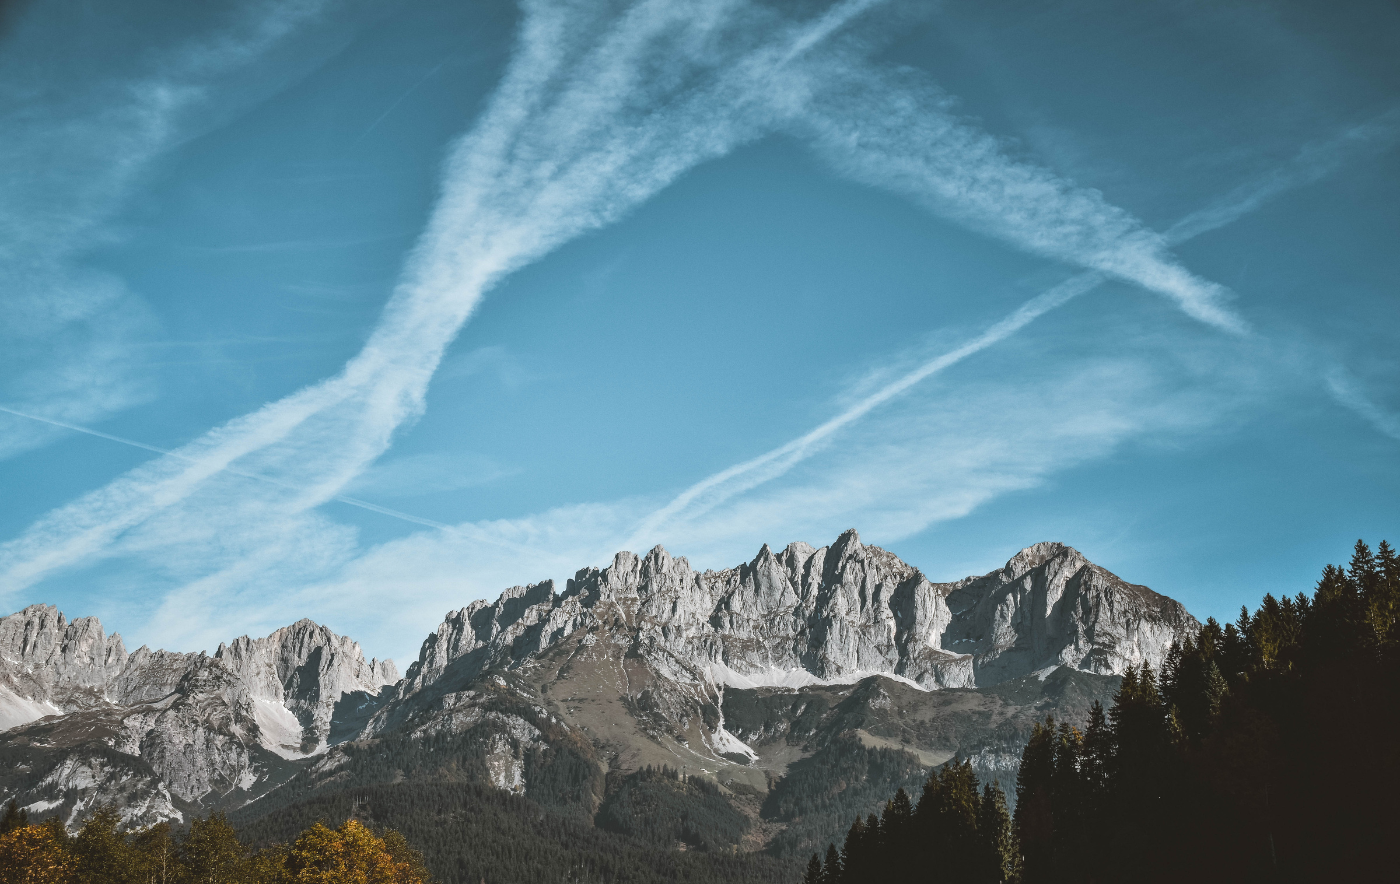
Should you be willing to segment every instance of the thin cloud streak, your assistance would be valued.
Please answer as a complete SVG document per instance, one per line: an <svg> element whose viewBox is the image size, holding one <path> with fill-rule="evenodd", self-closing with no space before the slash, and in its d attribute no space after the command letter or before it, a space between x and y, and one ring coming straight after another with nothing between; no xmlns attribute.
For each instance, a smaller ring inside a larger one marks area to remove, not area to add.
<svg viewBox="0 0 1400 884"><path fill-rule="evenodd" d="M0 186L0 286L8 320L0 331L0 349L6 370L5 399L73 421L95 421L150 399L153 381L127 359L130 342L151 336L156 321L143 301L117 277L81 267L81 251L111 238L104 227L154 159L176 141L183 116L207 97L217 78L254 60L320 12L325 0L272 0L247 10L221 33L199 38L163 53L153 73L104 70L78 87L64 80L88 62L65 59L57 69L52 58L33 54L49 42L46 31L70 29L73 21L40 5L24 12L0 53L0 72L17 104L0 109L6 119L6 137L0 143L0 159L7 168L48 170L42 174L10 175ZM31 426L0 436L0 457L8 457L44 444L55 435Z"/></svg>
<svg viewBox="0 0 1400 884"><path fill-rule="evenodd" d="M1355 157L1387 148L1400 139L1400 106L1381 113L1330 138L1304 146L1292 160L1237 188L1208 207L1183 218L1162 234L1168 243L1176 245L1227 225L1252 212L1274 197L1321 180Z"/></svg>
<svg viewBox="0 0 1400 884"><path fill-rule="evenodd" d="M1170 298L1188 315L1220 330L1243 335L1248 324L1227 306L1230 295L1222 286L1195 276L1170 254L1168 240L1128 212L1107 202L1099 191L1076 186L1046 168L1012 159L994 137L954 117L949 98L921 75L908 71L885 72L844 64L821 72L831 83L800 121L799 133L809 138L817 154L838 172L857 181L908 197L926 208L1033 253L1126 281Z"/></svg>
<svg viewBox="0 0 1400 884"><path fill-rule="evenodd" d="M856 422L878 407L903 394L920 382L1009 337L1042 315L1099 285L1105 277L1097 273L1085 273L1072 278L1038 295L967 343L927 361L806 434L760 456L717 473L688 488L664 507L649 516L627 541L628 546L644 541L668 521L684 513L688 518L698 515L734 496L782 475L817 451L822 443L840 430Z"/></svg>
<svg viewBox="0 0 1400 884"><path fill-rule="evenodd" d="M735 496L781 476L818 451L827 438L865 417L873 410L902 395L922 381L1010 337L1041 316L1098 287L1107 277L1093 271L1073 277L1032 298L967 343L930 359L874 392L813 430L762 455L717 472L682 491L666 505L647 516L625 541L628 548L645 544L670 521L694 518ZM1200 211L1189 214L1170 228L1164 239L1174 245L1228 225L1286 191L1318 181L1336 169L1360 147L1392 143L1400 134L1400 111L1390 111L1322 143L1305 146L1289 163L1241 186ZM1358 401L1353 387L1329 377L1329 388L1343 402L1339 389L1347 390L1345 403L1381 427L1394 426L1373 406L1347 404Z"/></svg>
<svg viewBox="0 0 1400 884"><path fill-rule="evenodd" d="M0 586L13 590L32 584L53 570L117 553L123 534L146 525L143 545L152 544L152 521L190 500L192 509L169 527L175 537L191 536L192 522L240 524L250 503L197 497L212 479L233 467L283 482L297 491L259 500L264 519L289 518L326 502L388 448L393 432L421 414L426 387L447 345L493 283L570 239L615 220L690 168L771 130L774 116L789 113L806 98L778 78L784 64L814 46L813 33L827 34L872 5L868 0L841 4L814 23L756 22L758 12L738 2L709 7L697 18L686 5L655 0L634 5L617 24L573 10L529 3L515 58L479 123L455 148L447 164L443 193L400 282L363 350L337 375L227 424L179 450L182 457L155 461L50 514L0 549ZM653 78L645 70L664 58L675 78ZM755 23L769 39L753 40Z"/></svg>
<svg viewBox="0 0 1400 884"><path fill-rule="evenodd" d="M1400 442L1400 415L1388 412L1372 400L1363 392L1357 379L1344 368L1337 366L1328 371L1325 377L1326 386L1329 393L1335 401L1359 415L1381 433Z"/></svg>
<svg viewBox="0 0 1400 884"><path fill-rule="evenodd" d="M52 419L6 407L0 405L0 412L56 427L119 443L179 460L190 462L188 458L176 450L161 448L127 438L71 423ZM387 508L355 498L340 495L335 497L335 501L359 507L416 524L442 529L450 526ZM236 476L270 484L284 489L297 490L294 486L267 477L227 467L224 472Z"/></svg>

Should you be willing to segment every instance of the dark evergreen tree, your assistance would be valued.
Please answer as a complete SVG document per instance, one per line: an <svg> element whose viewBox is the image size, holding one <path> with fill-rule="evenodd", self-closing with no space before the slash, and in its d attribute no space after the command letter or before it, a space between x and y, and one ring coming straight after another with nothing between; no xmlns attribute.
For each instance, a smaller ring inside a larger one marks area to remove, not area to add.
<svg viewBox="0 0 1400 884"><path fill-rule="evenodd" d="M805 873L803 879L803 884L824 884L823 869L823 864L821 859L815 852L810 859Z"/></svg>
<svg viewBox="0 0 1400 884"><path fill-rule="evenodd" d="M1014 826L1021 853L1023 874L1027 882L1051 881L1054 874L1054 841L1055 829L1053 796L1055 724L1048 716L1045 723L1036 725L1023 753L1016 786L1017 802L1014 817ZM1131 667L1123 683L1136 682L1135 672Z"/></svg>
<svg viewBox="0 0 1400 884"><path fill-rule="evenodd" d="M16 799L11 799L7 804L3 818L0 818L0 836L15 829L28 825L28 814L26 810L18 808Z"/></svg>
<svg viewBox="0 0 1400 884"><path fill-rule="evenodd" d="M844 878L842 858L834 843L827 846L825 862L822 868L822 884L841 884Z"/></svg>
<svg viewBox="0 0 1400 884"><path fill-rule="evenodd" d="M109 808L103 808L90 818L72 841L72 850L76 857L74 880L76 884L138 884L142 870L138 857L120 831L121 820L117 813Z"/></svg>
<svg viewBox="0 0 1400 884"><path fill-rule="evenodd" d="M977 837L977 847L973 873L970 880L974 884L1005 884L1019 880L1020 873L1020 856L1005 798L999 784L989 784L984 787L978 806L976 827Z"/></svg>

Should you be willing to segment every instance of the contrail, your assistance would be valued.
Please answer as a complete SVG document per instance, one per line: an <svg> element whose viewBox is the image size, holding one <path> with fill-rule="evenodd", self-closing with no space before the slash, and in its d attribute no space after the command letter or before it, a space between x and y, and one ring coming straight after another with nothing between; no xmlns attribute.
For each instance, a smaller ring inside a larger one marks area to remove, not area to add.
<svg viewBox="0 0 1400 884"><path fill-rule="evenodd" d="M1096 287L1104 281L1105 275L1092 271L1077 275L1035 297L970 341L955 349L929 360L808 433L760 456L717 473L688 488L664 507L651 514L624 546L630 548L641 538L653 533L662 524L710 491L732 480L747 476L737 487L727 489L704 510L732 496L783 474L810 455L818 444L844 427L858 420L875 408L902 394L921 381L1007 338L1045 313Z"/></svg>
<svg viewBox="0 0 1400 884"><path fill-rule="evenodd" d="M74 424L32 414L0 405L0 412L134 447L187 462L194 462L191 458L172 450L164 449L134 440ZM346 496L335 496L333 500L417 524L440 529L449 529L450 526ZM302 491L306 489L268 477L226 466L220 471L222 472L291 490Z"/></svg>
<svg viewBox="0 0 1400 884"><path fill-rule="evenodd" d="M405 91L377 118L371 123L369 127L356 138L350 145L351 151L355 148L409 96L440 70L448 62L444 61L438 64Z"/></svg>
<svg viewBox="0 0 1400 884"><path fill-rule="evenodd" d="M144 529L143 548L189 542L191 536L218 536L221 555L230 555L237 535L259 550L276 523L336 498L347 483L390 447L394 433L424 412L427 386L444 352L490 288L506 276L583 233L615 221L689 169L770 132L806 98L791 69L794 62L878 0L847 0L814 20L783 20L743 3L729 4L719 16L672 0L641 0L615 19L585 5L528 4L514 59L479 121L449 152L439 200L365 346L334 375L214 429L180 449L187 459L159 458L44 516L16 539L0 544L0 586L21 589L49 572L94 557L111 556L123 535ZM182 514L171 513L203 490L209 479L237 462L261 475L285 477L296 495L261 502L263 520L251 524L240 502L211 499ZM678 76L656 78L647 73L663 63Z"/></svg>
<svg viewBox="0 0 1400 884"><path fill-rule="evenodd" d="M804 435L759 456L716 473L687 488L661 508L648 515L623 545L628 549L646 545L665 522L697 504L691 515L699 515L728 499L782 475L813 454L820 442L926 379L1007 338L1046 313L1099 286L1109 277L1103 273L1091 271L1074 276L1033 298L965 344L929 360ZM1177 245L1235 221L1282 192L1317 181L1340 166L1346 155L1364 146L1393 142L1400 133L1400 108L1387 111L1324 142L1307 145L1287 164L1234 190L1210 206L1181 218L1162 237L1168 244ZM1338 400L1361 413L1388 435L1397 435L1395 419L1380 412L1334 373L1328 380L1330 390Z"/></svg>

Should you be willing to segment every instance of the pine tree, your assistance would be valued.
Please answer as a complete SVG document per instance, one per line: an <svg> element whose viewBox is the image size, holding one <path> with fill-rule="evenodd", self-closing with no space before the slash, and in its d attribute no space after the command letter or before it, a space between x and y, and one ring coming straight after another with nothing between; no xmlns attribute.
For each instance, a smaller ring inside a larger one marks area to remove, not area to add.
<svg viewBox="0 0 1400 884"><path fill-rule="evenodd" d="M818 854L813 853L810 859L805 873L803 879L803 884L823 884L823 864Z"/></svg>
<svg viewBox="0 0 1400 884"><path fill-rule="evenodd" d="M828 847L824 864L822 868L822 884L841 884L844 876L842 858L835 845L831 843Z"/></svg>
<svg viewBox="0 0 1400 884"><path fill-rule="evenodd" d="M1087 803L1094 808L1096 816L1104 807L1108 791L1110 771L1113 764L1114 738L1101 703L1095 701L1092 705L1083 743L1083 757L1081 765Z"/></svg>
<svg viewBox="0 0 1400 884"><path fill-rule="evenodd" d="M1377 560L1364 540L1358 539L1355 545L1347 573L1347 577L1358 592L1364 595L1369 593L1380 578L1380 571Z"/></svg>
<svg viewBox="0 0 1400 884"><path fill-rule="evenodd" d="M1053 719L1048 717L1044 724L1036 724L1023 753L1016 786L1017 804L1014 816L1014 826L1021 853L1023 878L1030 884L1052 880L1055 830L1052 791L1054 768L1054 744L1056 731ZM1130 667L1123 683L1136 683L1136 672Z"/></svg>
<svg viewBox="0 0 1400 884"><path fill-rule="evenodd" d="M881 829L886 846L882 858L885 872L902 878L914 874L917 866L912 836L913 810L908 794L901 787L887 804L882 816Z"/></svg>
<svg viewBox="0 0 1400 884"><path fill-rule="evenodd" d="M1372 564L1372 579L1367 595L1367 617L1378 644L1394 643L1400 636L1396 625L1400 618L1400 560L1387 541L1381 540Z"/></svg>
<svg viewBox="0 0 1400 884"><path fill-rule="evenodd" d="M975 874L971 877L971 881L989 884L1001 884L1018 880L1020 872L1019 852L1003 792L998 783L984 786L978 808L976 828L978 845Z"/></svg>
<svg viewBox="0 0 1400 884"><path fill-rule="evenodd" d="M16 800L12 798L7 804L4 816L0 820L0 835L28 825L28 811L18 808Z"/></svg>
<svg viewBox="0 0 1400 884"><path fill-rule="evenodd" d="M139 884L141 871L137 856L119 829L121 821L117 813L109 808L103 808L91 817L73 840L72 849L76 857L74 881L78 884Z"/></svg>
<svg viewBox="0 0 1400 884"><path fill-rule="evenodd" d="M850 870L864 867L865 851L865 822L858 816L848 831L843 845L843 866L845 870ZM847 878L852 875L848 872Z"/></svg>

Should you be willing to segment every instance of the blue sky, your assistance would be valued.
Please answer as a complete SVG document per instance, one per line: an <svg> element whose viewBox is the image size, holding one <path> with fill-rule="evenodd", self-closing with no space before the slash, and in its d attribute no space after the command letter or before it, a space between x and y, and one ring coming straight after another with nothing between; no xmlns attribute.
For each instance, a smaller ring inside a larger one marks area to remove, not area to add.
<svg viewBox="0 0 1400 884"><path fill-rule="evenodd" d="M1196 615L1229 618L1265 593L1304 590L1358 538L1400 540L1400 57L1400 12L1386 3L905 4L890 2L398 3L275 0L226 4L18 4L0 15L0 152L12 173L0 185L0 407L0 607L53 602L71 616L96 614L130 641L193 650L309 616L403 661L448 608L660 543L700 567L726 567L796 539L822 545L850 526L942 581L993 569L1026 544L1060 539L1122 576L1181 599Z"/></svg>

